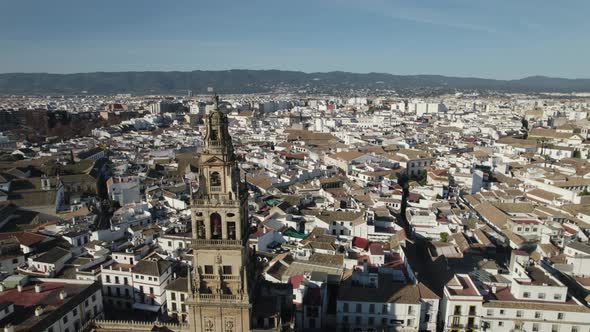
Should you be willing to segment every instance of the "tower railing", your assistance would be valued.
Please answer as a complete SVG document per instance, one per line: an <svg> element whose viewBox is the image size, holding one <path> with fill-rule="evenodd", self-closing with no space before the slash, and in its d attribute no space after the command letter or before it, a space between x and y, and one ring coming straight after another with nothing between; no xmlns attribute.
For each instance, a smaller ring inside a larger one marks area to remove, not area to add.
<svg viewBox="0 0 590 332"><path fill-rule="evenodd" d="M242 247L243 245L241 240L218 239L210 239L212 240L204 239L192 239L192 243L194 247L198 247L202 248L207 247L217 247L221 246L226 247Z"/></svg>
<svg viewBox="0 0 590 332"><path fill-rule="evenodd" d="M196 302L215 303L223 302L224 303L239 303L248 302L248 297L240 294L208 294L201 293L193 295Z"/></svg>
<svg viewBox="0 0 590 332"><path fill-rule="evenodd" d="M193 202L194 205L208 205L212 204L228 206L235 206L239 207L241 203L239 200L230 200L221 198L217 199L194 199Z"/></svg>

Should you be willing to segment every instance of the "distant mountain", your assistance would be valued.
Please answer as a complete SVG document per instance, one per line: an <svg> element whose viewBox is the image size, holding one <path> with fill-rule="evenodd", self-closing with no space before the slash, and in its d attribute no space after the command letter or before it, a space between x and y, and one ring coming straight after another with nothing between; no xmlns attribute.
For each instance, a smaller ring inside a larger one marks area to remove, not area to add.
<svg viewBox="0 0 590 332"><path fill-rule="evenodd" d="M297 89L320 92L348 89L405 89L428 88L448 90L492 90L508 92L590 92L590 79L567 79L536 76L515 80L500 80L473 78L450 77L433 75L397 75L381 73L361 73L339 72L307 73L296 71L266 70L247 70L201 71L187 72L174 71L170 72L104 72L69 74L25 73L14 73L0 74L0 95L13 94L80 94L84 92L90 94L132 93L137 94L185 94L187 90L192 90L194 94L207 93L207 87L213 87L220 93L258 93L275 91L280 88Z"/></svg>

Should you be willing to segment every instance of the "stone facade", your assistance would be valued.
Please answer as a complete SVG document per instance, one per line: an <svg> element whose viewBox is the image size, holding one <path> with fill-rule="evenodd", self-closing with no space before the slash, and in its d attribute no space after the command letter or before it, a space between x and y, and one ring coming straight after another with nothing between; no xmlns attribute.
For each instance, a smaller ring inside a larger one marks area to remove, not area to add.
<svg viewBox="0 0 590 332"><path fill-rule="evenodd" d="M192 242L194 258L189 295L187 302L189 314L189 322L192 331L217 332L250 331L250 311L251 303L248 284L252 271L248 268L252 255L247 245L248 230L248 219L247 200L244 187L239 178L239 170L228 128L228 120L225 114L221 113L216 99L216 108L205 117L206 126L205 145L200 157L199 182L198 189L194 192L191 210L192 216Z"/></svg>

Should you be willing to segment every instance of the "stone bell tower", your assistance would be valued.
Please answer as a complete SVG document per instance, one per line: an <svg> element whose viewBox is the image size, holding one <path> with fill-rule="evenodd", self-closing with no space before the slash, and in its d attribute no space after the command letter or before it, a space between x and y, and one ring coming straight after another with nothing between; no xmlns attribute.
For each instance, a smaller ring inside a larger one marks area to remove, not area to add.
<svg viewBox="0 0 590 332"><path fill-rule="evenodd" d="M205 117L206 131L203 150L200 156L200 165L199 188L193 193L191 206L192 222L192 245L194 257L192 274L189 280L189 297L186 302L189 309L189 323L192 331L217 332L249 331L251 302L248 281L252 276L250 267L251 253L247 245L249 231L247 201L245 186L240 180L240 174L231 138L228 131L228 118L219 109L219 98L215 95L215 108Z"/></svg>

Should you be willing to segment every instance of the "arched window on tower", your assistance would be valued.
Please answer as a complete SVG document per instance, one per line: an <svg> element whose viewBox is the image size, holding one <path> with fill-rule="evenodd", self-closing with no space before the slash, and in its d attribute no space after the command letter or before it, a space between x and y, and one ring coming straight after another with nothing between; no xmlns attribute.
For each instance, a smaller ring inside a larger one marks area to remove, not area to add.
<svg viewBox="0 0 590 332"><path fill-rule="evenodd" d="M210 175L210 191L213 192L217 192L221 191L221 177L219 173L220 172L212 172Z"/></svg>
<svg viewBox="0 0 590 332"><path fill-rule="evenodd" d="M214 213L210 215L210 223L211 235L211 239L221 239L222 237L222 222L221 215L217 213Z"/></svg>

